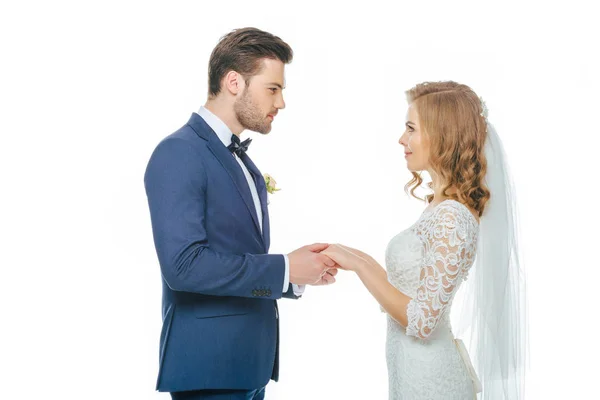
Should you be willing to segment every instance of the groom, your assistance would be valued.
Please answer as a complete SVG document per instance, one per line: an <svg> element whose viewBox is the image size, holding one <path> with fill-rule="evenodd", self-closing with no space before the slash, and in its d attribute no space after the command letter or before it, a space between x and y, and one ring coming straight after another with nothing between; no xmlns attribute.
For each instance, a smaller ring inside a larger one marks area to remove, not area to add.
<svg viewBox="0 0 600 400"><path fill-rule="evenodd" d="M253 28L244 28L232 32L223 37L212 52L209 63L209 95L206 104L181 128L160 142L149 160L144 179L151 217L154 240L162 275L162 325L157 390L171 392L172 399L262 399L269 379L278 380L278 356L279 336L277 298L300 298L306 284L321 285L335 283L336 263L321 253L328 244L315 244L300 248L286 255L268 254L270 239L266 185L263 176L247 154L249 140L240 141L239 136L246 128L267 135L278 112L283 109L284 66L292 61L293 53L288 44L272 34Z"/></svg>

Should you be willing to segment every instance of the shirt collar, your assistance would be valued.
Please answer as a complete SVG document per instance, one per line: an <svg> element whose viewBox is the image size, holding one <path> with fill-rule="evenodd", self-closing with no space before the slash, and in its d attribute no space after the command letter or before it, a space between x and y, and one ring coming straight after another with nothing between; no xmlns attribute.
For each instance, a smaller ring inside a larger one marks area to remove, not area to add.
<svg viewBox="0 0 600 400"><path fill-rule="evenodd" d="M204 120L217 135L221 141L226 147L230 145L232 141L231 139L232 133L226 124L214 114L203 106L198 110L197 114L203 118Z"/></svg>

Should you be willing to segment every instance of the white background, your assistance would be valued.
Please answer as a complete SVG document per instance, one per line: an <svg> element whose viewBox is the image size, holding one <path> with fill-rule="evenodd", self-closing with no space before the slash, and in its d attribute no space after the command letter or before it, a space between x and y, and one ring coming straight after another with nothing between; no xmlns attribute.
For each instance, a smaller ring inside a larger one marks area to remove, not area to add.
<svg viewBox="0 0 600 400"><path fill-rule="evenodd" d="M255 26L280 36L294 48L295 59L287 69L286 109L277 117L271 135L243 134L255 138L250 154L262 171L273 175L283 190L271 197L272 253L285 252L316 241L344 243L364 250L383 263L384 250L390 238L414 222L424 205L402 193L409 175L397 140L402 133L406 107L404 91L420 81L452 79L469 85L487 101L491 119L503 139L513 169L521 211L523 263L528 275L531 368L527 380L527 400L597 397L597 286L600 279L598 253L597 159L599 90L598 29L590 6L578 1L558 2L364 2L359 6L329 2L185 2L173 1L3 2L0 8L1 251L0 399L169 399L169 395L155 393L160 325L160 278L143 184L143 172L152 150L161 139L183 125L205 100L208 56L220 37L236 27ZM385 317L354 274L340 273L336 286L309 289L300 301L281 300L281 380L268 386L267 399L387 399L387 376L384 351Z"/></svg>

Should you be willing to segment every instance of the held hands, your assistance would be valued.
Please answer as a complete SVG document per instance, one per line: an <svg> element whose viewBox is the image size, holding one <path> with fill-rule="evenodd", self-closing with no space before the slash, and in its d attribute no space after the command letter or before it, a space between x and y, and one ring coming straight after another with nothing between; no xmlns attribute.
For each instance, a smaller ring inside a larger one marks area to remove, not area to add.
<svg viewBox="0 0 600 400"><path fill-rule="evenodd" d="M358 272L362 268L368 267L370 265L376 265L376 261L372 257L365 253L353 248L339 244L331 244L328 248L321 252L321 254L326 256L335 261L339 268L350 271Z"/></svg>
<svg viewBox="0 0 600 400"><path fill-rule="evenodd" d="M290 282L299 285L304 285L308 284L317 286L335 283L335 276L337 273L338 264L330 258L322 253L330 245L321 243L316 243L311 245L300 248L288 254L290 266Z"/></svg>
<svg viewBox="0 0 600 400"><path fill-rule="evenodd" d="M371 256L357 249L339 244L332 244L316 243L312 245L305 246L290 253L288 257L290 264L290 282L299 285L326 285L335 283L335 276L339 269L357 272L366 268L378 266L378 264Z"/></svg>

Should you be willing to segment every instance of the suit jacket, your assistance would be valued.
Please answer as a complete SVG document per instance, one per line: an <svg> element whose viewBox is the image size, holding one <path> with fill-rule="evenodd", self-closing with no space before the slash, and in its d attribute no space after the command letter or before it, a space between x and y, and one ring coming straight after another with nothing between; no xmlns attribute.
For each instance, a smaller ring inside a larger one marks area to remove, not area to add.
<svg viewBox="0 0 600 400"><path fill-rule="evenodd" d="M237 161L206 122L197 114L193 114L187 124L160 142L149 160L144 179L151 217L154 241L162 274L162 311L163 323L160 339L159 368L157 387L159 391L181 391L207 389L253 389L267 385L269 379L278 380L278 356L279 336L277 300L283 296L295 298L291 283L283 294L285 263L283 255L268 255L270 238L266 188L262 175L247 155L242 155L242 160L252 175L260 197L264 228L261 232L248 183Z"/></svg>

